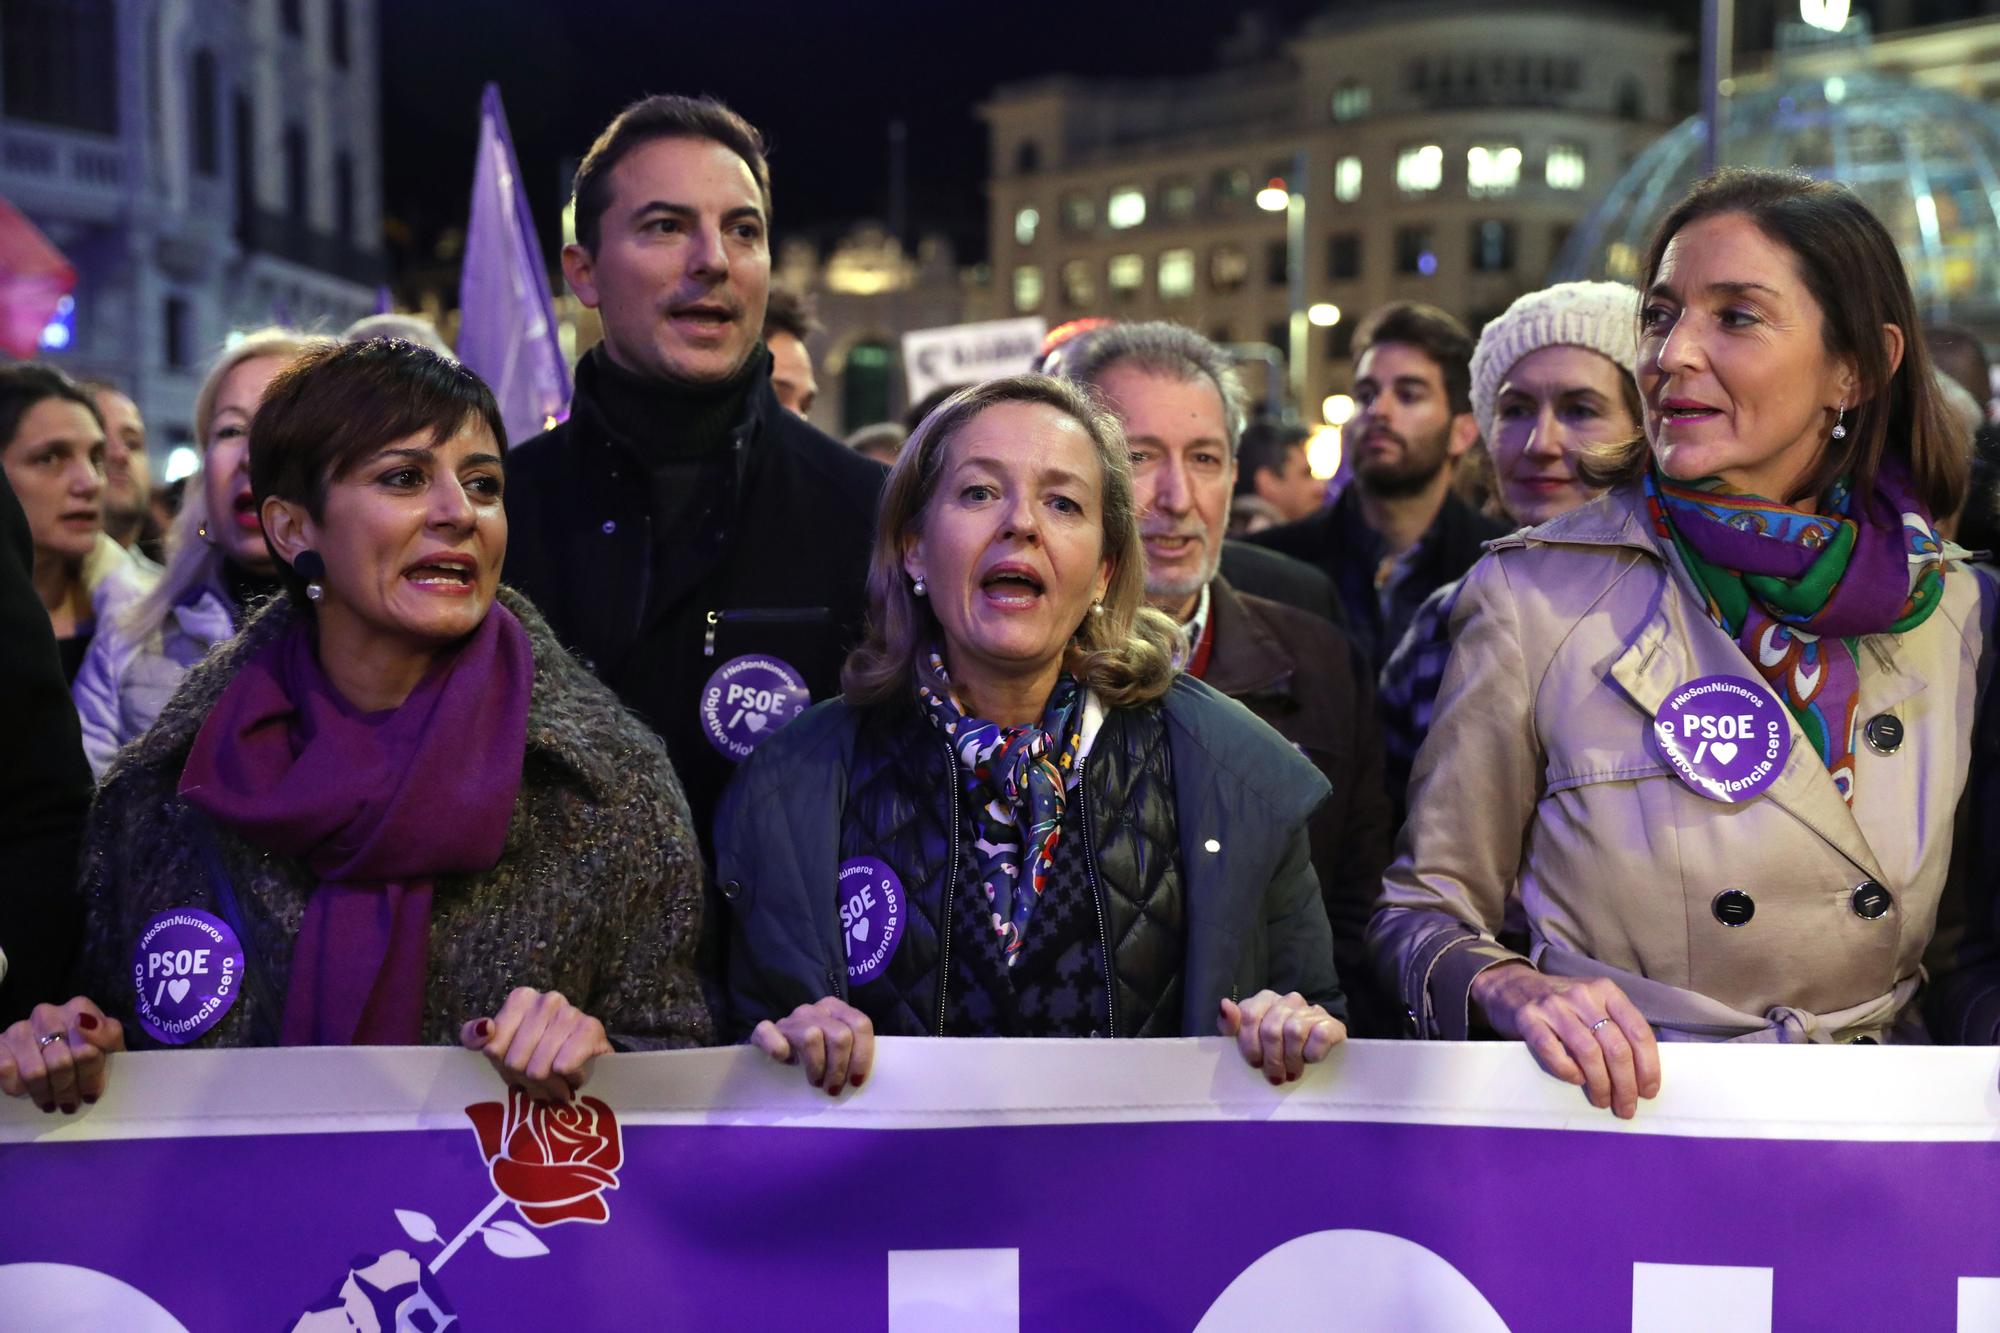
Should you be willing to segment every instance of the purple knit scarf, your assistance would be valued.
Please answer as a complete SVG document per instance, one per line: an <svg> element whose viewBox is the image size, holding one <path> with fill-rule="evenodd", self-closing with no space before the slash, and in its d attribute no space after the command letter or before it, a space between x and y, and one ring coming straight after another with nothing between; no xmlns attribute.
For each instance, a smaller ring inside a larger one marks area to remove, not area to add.
<svg viewBox="0 0 2000 1333"><path fill-rule="evenodd" d="M521 779L534 662L527 634L512 613L496 603L469 640L434 666L401 706L377 713L358 713L333 689L317 659L310 630L301 622L242 665L200 729L181 778L179 794L223 826L262 850L302 860L321 880L307 904L292 957L282 1030L284 1045L411 1045L421 1041L433 883L440 876L486 872L499 861Z"/></svg>

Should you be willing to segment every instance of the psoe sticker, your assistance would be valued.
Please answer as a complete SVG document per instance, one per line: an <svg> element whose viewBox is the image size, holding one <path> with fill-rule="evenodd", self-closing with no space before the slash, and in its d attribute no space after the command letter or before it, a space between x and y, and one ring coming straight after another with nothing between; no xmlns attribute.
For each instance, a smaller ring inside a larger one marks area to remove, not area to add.
<svg viewBox="0 0 2000 1333"><path fill-rule="evenodd" d="M141 932L131 960L137 1015L143 1028L158 1041L174 1045L191 1044L218 1024L238 1000L243 984L244 954L235 932L225 921L195 908L177 908L154 916Z"/></svg>
<svg viewBox="0 0 2000 1333"><path fill-rule="evenodd" d="M884 862L869 856L844 861L838 871L839 910L850 982L858 986L873 980L885 970L903 937L908 902L897 874Z"/></svg>
<svg viewBox="0 0 2000 1333"><path fill-rule="evenodd" d="M703 688L699 706L703 731L712 746L734 763L746 759L754 749L812 702L802 676L788 663L773 656L754 654L732 658L714 671Z"/></svg>
<svg viewBox="0 0 2000 1333"><path fill-rule="evenodd" d="M1760 684L1738 676L1717 675L1697 679L1673 689L1657 712L1653 730L1658 750L1677 776L1696 793L1718 802L1737 803L1755 798L1774 783L1785 767L1792 746L1788 719L1776 698Z"/></svg>

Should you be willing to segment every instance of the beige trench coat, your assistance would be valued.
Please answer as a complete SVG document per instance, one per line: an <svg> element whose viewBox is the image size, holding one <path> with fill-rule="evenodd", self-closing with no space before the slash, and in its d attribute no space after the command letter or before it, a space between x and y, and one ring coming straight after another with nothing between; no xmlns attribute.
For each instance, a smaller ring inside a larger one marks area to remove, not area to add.
<svg viewBox="0 0 2000 1333"><path fill-rule="evenodd" d="M1670 544L1652 534L1641 491L1631 486L1540 527L1495 542L1470 575L1453 617L1455 646L1411 785L1411 809L1368 936L1378 967L1396 983L1420 1035L1462 1040L1469 1026L1469 986L1481 970L1521 956L1496 941L1512 893L1527 926L1531 961L1548 973L1611 976L1666 1039L1856 1040L1907 1025L1947 875L1954 818L1967 775L1985 624L1983 581L1954 564L1940 609L1910 633L1861 640L1859 727L1885 714L1902 722L1902 742L1887 754L1858 739L1855 800L1850 808L1790 714L1791 752L1776 782L1750 801L1730 805L1696 794L1662 760L1650 731L1663 699L1680 685L1710 675L1738 676L1771 693L1736 643L1714 624Z"/></svg>

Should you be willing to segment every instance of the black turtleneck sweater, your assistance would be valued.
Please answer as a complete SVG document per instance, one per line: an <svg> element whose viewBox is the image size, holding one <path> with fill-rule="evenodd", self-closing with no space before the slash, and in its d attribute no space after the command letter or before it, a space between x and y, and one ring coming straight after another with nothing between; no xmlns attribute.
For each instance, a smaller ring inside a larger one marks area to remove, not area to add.
<svg viewBox="0 0 2000 1333"><path fill-rule="evenodd" d="M700 528L700 507L721 492L709 479L710 469L730 466L732 434L743 419L749 394L764 373L765 352L761 342L733 377L711 384L691 384L645 378L619 367L598 343L586 353L578 373L579 382L588 379L588 392L601 428L635 455L647 469L654 523L652 548L655 567L665 568L678 558L683 541Z"/></svg>

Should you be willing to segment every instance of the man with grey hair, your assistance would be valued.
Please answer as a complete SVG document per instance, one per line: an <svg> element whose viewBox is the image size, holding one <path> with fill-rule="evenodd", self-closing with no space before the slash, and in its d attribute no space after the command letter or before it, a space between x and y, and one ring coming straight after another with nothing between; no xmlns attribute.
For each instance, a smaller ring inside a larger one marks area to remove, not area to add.
<svg viewBox="0 0 2000 1333"><path fill-rule="evenodd" d="M1354 647L1330 620L1235 588L1225 571L1224 539L1236 477L1236 447L1245 426L1244 394L1227 352L1179 324L1156 322L1118 325L1094 332L1066 356L1064 374L1089 386L1122 421L1132 459L1135 498L1147 560L1148 602L1180 622L1189 636L1188 673L1242 703L1314 761L1334 788L1310 825L1313 858L1334 932L1336 962L1350 997L1356 1035L1391 1036L1401 1032L1400 1009L1374 981L1363 939L1390 847L1390 809L1371 679Z"/></svg>

